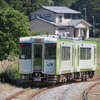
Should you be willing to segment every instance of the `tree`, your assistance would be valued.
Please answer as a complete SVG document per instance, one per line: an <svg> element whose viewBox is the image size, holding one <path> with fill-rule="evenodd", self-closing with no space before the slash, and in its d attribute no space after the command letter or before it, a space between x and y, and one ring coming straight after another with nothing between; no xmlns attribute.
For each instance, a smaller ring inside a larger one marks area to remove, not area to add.
<svg viewBox="0 0 100 100"><path fill-rule="evenodd" d="M9 7L8 3L4 0L0 0L0 10L4 8Z"/></svg>
<svg viewBox="0 0 100 100"><path fill-rule="evenodd" d="M87 20L85 21L89 22L93 27L93 23L95 26L95 28L96 28L100 30L99 28L100 26L100 22L99 24L100 20L100 16L99 18L100 14L100 0L78 0L72 4L70 8L72 8L73 9L81 12L81 17L84 18L85 18L85 12L84 7L86 10L86 18ZM93 29L92 27L92 31L90 31L90 36L94 37L93 36ZM95 35L96 37L99 36L98 32L94 32L97 33ZM95 23L94 24L93 22L94 19L95 21Z"/></svg>
<svg viewBox="0 0 100 100"><path fill-rule="evenodd" d="M53 5L53 1L51 0L5 0L9 5L10 7L14 8L14 9L19 11L25 14L25 15L29 16L30 12L31 12L38 9L39 8L44 5L47 5L45 6L49 5Z"/></svg>
<svg viewBox="0 0 100 100"><path fill-rule="evenodd" d="M55 6L65 6L70 7L70 6L72 2L72 0L53 0Z"/></svg>
<svg viewBox="0 0 100 100"><path fill-rule="evenodd" d="M28 36L29 34L28 28L29 28L28 18L22 13L20 13L20 12L13 9L3 9L5 10L1 10L0 13L0 60L2 60L12 53L18 54L18 52L19 48L18 50L19 44L19 38L24 36Z"/></svg>

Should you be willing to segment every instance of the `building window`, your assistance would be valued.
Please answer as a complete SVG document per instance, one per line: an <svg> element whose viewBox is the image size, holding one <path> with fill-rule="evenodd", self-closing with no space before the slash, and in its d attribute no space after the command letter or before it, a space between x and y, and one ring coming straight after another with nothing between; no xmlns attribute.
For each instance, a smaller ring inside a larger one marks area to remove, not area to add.
<svg viewBox="0 0 100 100"><path fill-rule="evenodd" d="M72 17L72 19L78 19L78 15L77 14L73 14Z"/></svg>
<svg viewBox="0 0 100 100"><path fill-rule="evenodd" d="M62 47L62 60L70 60L70 47Z"/></svg>
<svg viewBox="0 0 100 100"><path fill-rule="evenodd" d="M64 14L64 18L67 19L78 19L78 14Z"/></svg>
<svg viewBox="0 0 100 100"><path fill-rule="evenodd" d="M65 33L66 32L66 28L58 28L59 33Z"/></svg>
<svg viewBox="0 0 100 100"><path fill-rule="evenodd" d="M43 16L47 17L51 17L51 14L46 14Z"/></svg>
<svg viewBox="0 0 100 100"><path fill-rule="evenodd" d="M41 14L35 14L35 17L41 17Z"/></svg>
<svg viewBox="0 0 100 100"><path fill-rule="evenodd" d="M59 23L60 22L62 22L62 16L58 16Z"/></svg>
<svg viewBox="0 0 100 100"><path fill-rule="evenodd" d="M80 59L83 60L87 59L91 59L91 48L80 48Z"/></svg>
<svg viewBox="0 0 100 100"><path fill-rule="evenodd" d="M71 14L64 14L64 18L66 19L70 19L71 18Z"/></svg>

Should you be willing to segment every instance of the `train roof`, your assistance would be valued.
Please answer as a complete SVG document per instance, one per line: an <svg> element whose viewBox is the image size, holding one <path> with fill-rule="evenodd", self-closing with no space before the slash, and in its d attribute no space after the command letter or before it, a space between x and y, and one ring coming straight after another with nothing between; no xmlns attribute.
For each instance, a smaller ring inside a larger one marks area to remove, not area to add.
<svg viewBox="0 0 100 100"><path fill-rule="evenodd" d="M31 43L35 41L35 40L39 40L40 38L41 42L50 43L56 43L57 39L57 38L48 37L40 36L32 36L30 37L21 37L20 39L20 43Z"/></svg>
<svg viewBox="0 0 100 100"><path fill-rule="evenodd" d="M60 38L62 37L59 38L58 36L54 35L45 35L41 36L35 36L25 37L21 37L20 39L20 43L31 43L35 41L37 38L37 40L41 39L41 42L50 43L56 43L58 41L67 41L77 43L97 43L94 41L84 41L79 38L72 38L64 37Z"/></svg>

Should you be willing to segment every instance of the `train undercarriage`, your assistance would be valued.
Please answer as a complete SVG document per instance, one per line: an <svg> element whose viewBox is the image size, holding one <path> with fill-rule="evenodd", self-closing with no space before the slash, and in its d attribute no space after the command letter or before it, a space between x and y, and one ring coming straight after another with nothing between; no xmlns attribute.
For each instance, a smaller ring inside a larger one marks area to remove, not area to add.
<svg viewBox="0 0 100 100"><path fill-rule="evenodd" d="M93 78L94 74L94 71L83 71L81 72L68 73L66 74L56 75L44 74L41 72L37 72L30 74L21 74L21 81L20 79L22 85L23 84L28 84L37 86L46 85L54 85L60 83L64 83L72 81L75 81L77 79L82 79L80 80L85 81L89 78Z"/></svg>

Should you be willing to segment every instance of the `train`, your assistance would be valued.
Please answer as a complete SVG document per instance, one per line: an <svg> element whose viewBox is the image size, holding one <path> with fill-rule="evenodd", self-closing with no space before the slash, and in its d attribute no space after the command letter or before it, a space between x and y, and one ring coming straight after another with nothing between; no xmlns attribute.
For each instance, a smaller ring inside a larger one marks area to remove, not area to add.
<svg viewBox="0 0 100 100"><path fill-rule="evenodd" d="M21 37L20 40L20 45L19 62L20 68L19 66L20 80L21 84L34 85L51 85L59 83L64 83L72 80L81 79L82 81L86 81L89 78L93 78L95 70L96 70L96 65L97 47L96 42L92 41L86 41L78 39L69 39L65 37L59 37L55 35L50 35L45 36L39 36Z"/></svg>

